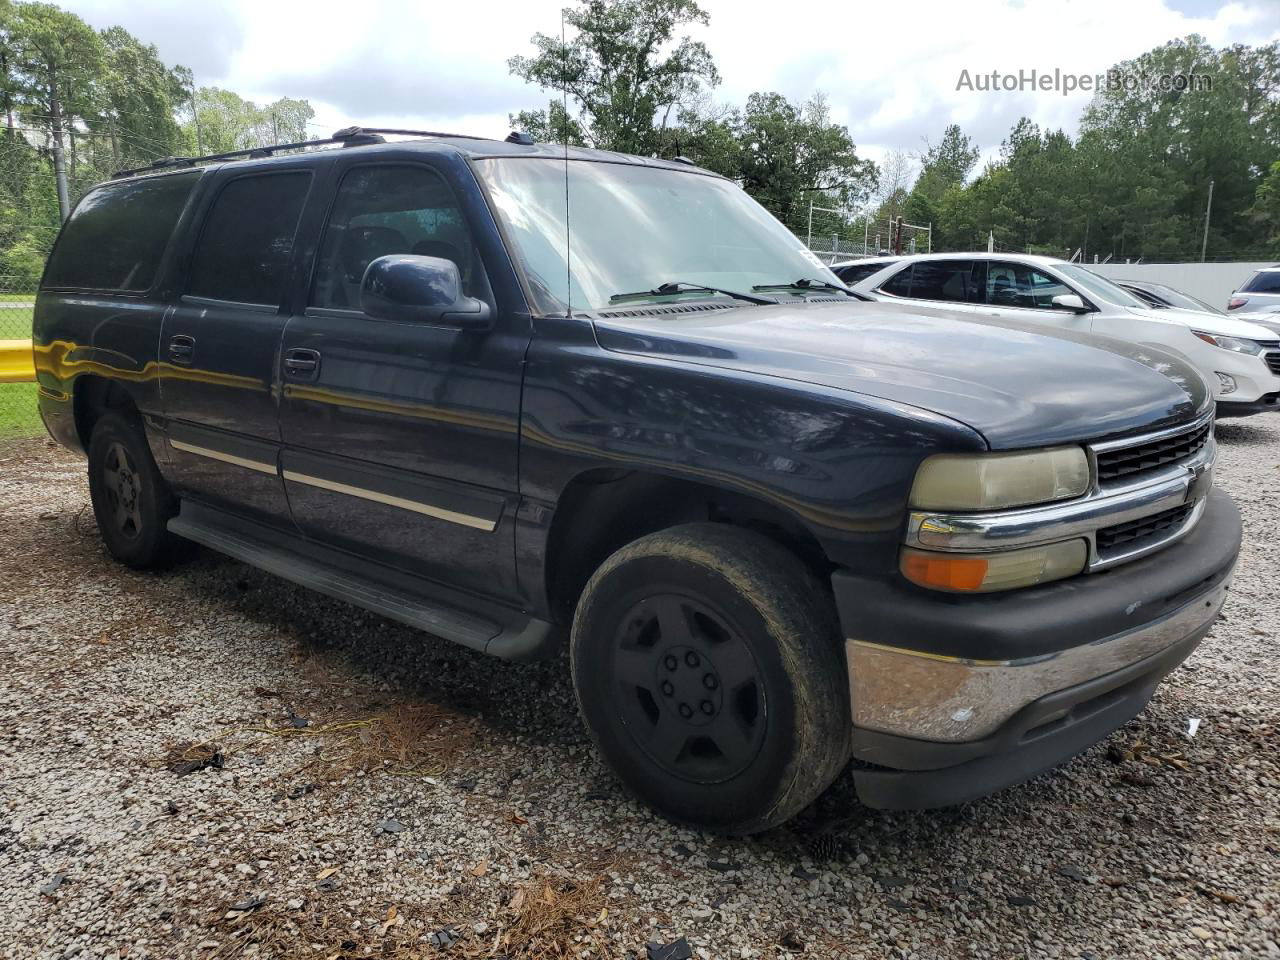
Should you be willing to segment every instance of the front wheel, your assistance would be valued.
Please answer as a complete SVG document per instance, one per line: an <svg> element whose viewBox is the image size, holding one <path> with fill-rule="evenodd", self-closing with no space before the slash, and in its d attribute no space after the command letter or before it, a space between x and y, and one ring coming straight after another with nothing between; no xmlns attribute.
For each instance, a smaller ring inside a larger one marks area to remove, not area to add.
<svg viewBox="0 0 1280 960"><path fill-rule="evenodd" d="M172 557L175 537L167 531L167 521L175 512L173 498L153 459L140 423L114 412L103 413L95 423L88 450L88 466L90 493L95 516L104 543L115 558L136 570L159 567Z"/></svg>
<svg viewBox="0 0 1280 960"><path fill-rule="evenodd" d="M601 754L633 792L671 819L724 833L745 835L780 824L807 806L833 781L848 760L850 717L847 671L832 604L821 583L791 552L757 533L720 524L699 522L645 536L614 553L591 578L578 605L571 638L571 664L580 709Z"/></svg>

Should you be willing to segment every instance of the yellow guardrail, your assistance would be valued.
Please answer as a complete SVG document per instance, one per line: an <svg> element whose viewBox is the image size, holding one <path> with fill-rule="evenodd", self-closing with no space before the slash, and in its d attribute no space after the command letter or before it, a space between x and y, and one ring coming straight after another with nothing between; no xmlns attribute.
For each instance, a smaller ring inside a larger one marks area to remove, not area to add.
<svg viewBox="0 0 1280 960"><path fill-rule="evenodd" d="M32 342L29 338L25 340L0 340L0 383L34 382L35 374L33 361Z"/></svg>

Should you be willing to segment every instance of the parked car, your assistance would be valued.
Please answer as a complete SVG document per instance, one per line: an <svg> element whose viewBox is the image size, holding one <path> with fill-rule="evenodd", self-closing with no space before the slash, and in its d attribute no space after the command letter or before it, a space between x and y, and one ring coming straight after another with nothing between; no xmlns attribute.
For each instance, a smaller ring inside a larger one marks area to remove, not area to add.
<svg viewBox="0 0 1280 960"><path fill-rule="evenodd" d="M1234 291L1227 305L1229 311L1245 314L1260 312L1273 312L1280 309L1280 264L1256 270L1238 290Z"/></svg>
<svg viewBox="0 0 1280 960"><path fill-rule="evenodd" d="M858 300L733 182L684 164L562 147L439 136L380 144L378 131L348 130L306 152L185 160L122 176L89 192L63 227L36 298L34 336L41 414L56 440L87 453L91 502L107 551L132 568L159 566L181 537L481 652L512 660L553 653L566 638L577 703L601 753L634 792L673 819L742 834L783 822L814 800L853 757L858 795L872 807L911 808L957 804L1051 768L1128 721L1207 633L1225 599L1242 535L1235 504L1213 487L1213 407L1200 375L1175 357L1114 343L1107 348Z"/></svg>
<svg viewBox="0 0 1280 960"><path fill-rule="evenodd" d="M1078 265L1047 257L997 253L955 253L906 257L852 286L853 290L882 301L918 306L945 306L947 310L988 321L1046 325L1056 330L1092 333L1176 353L1200 371L1212 387L1218 417L1242 416L1280 409L1280 342L1271 330L1239 318L1171 307L1157 309L1110 281Z"/></svg>
<svg viewBox="0 0 1280 960"><path fill-rule="evenodd" d="M1153 282L1122 279L1112 279L1115 284L1135 296L1149 306L1157 308L1172 307L1213 314L1224 315L1226 312L1214 307L1205 302L1167 285Z"/></svg>
<svg viewBox="0 0 1280 960"><path fill-rule="evenodd" d="M899 256L880 256L836 263L829 268L841 281L848 285L855 284L879 271L889 264L898 262L903 258Z"/></svg>

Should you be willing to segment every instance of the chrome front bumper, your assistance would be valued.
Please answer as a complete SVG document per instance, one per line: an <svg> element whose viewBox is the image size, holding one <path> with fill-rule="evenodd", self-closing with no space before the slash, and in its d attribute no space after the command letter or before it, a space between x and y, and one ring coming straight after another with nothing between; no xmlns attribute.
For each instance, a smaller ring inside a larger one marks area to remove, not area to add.
<svg viewBox="0 0 1280 960"><path fill-rule="evenodd" d="M854 726L891 735L947 743L977 740L990 735L1026 706L1048 695L1122 669L1157 654L1206 628L1222 607L1231 579L1231 574L1165 617L1133 630L1041 656L1006 660L981 660L947 656L849 639L845 641Z"/></svg>

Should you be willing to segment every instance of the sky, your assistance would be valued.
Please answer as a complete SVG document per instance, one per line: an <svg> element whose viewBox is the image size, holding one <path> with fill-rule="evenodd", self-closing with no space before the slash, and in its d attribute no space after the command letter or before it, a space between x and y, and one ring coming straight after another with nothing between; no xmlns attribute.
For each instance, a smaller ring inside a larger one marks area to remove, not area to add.
<svg viewBox="0 0 1280 960"><path fill-rule="evenodd" d="M1091 93L1056 90L980 92L975 77L1031 71L1091 76L1174 38L1198 32L1215 46L1280 40L1280 0L993 0L835 3L812 0L698 0L710 16L710 25L690 32L708 45L723 79L712 95L717 101L740 105L754 91L776 91L800 101L819 91L827 95L833 120L848 126L861 154L879 162L893 149L918 154L952 122L960 124L989 159L1019 117L1026 115L1044 127L1074 131ZM158 48L164 60L190 67L200 86L221 86L260 103L286 96L310 100L316 112L313 131L318 137L354 123L505 137L510 112L545 105L549 95L510 75L505 62L511 55L531 53L534 32L559 33L561 7L573 0L359 0L203 0L198 4L158 0L63 0L62 4L99 28L118 24Z"/></svg>

